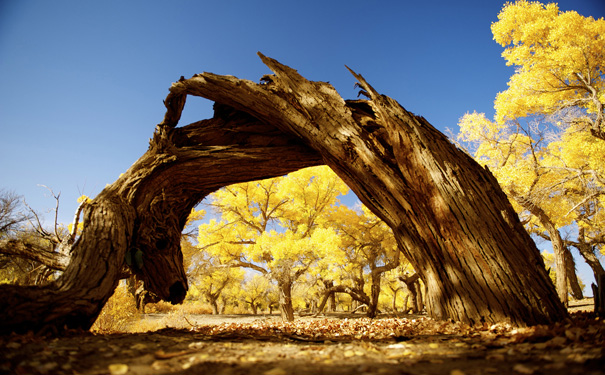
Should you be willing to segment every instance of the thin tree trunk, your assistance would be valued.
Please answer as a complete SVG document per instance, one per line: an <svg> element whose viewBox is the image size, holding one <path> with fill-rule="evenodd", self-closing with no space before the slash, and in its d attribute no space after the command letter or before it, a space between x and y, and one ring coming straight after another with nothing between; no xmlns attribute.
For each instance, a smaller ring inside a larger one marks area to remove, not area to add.
<svg viewBox="0 0 605 375"><path fill-rule="evenodd" d="M398 291L401 289L399 288L395 289L392 289L393 295L392 303L392 307L393 313L397 313L397 308L396 304Z"/></svg>
<svg viewBox="0 0 605 375"><path fill-rule="evenodd" d="M403 311L404 313L408 313L409 311L408 304L410 297L410 293L412 292L407 292L404 298L403 307Z"/></svg>
<svg viewBox="0 0 605 375"><path fill-rule="evenodd" d="M219 313L218 302L217 304L218 297L214 295L211 293L207 293L206 296L206 298L211 307L212 313L214 315L218 315Z"/></svg>
<svg viewBox="0 0 605 375"><path fill-rule="evenodd" d="M578 279L576 269L575 261L569 247L565 246L565 262L567 269L568 284L572 296L575 300L579 300L583 299L583 292Z"/></svg>
<svg viewBox="0 0 605 375"><path fill-rule="evenodd" d="M412 275L408 275L406 271L406 274L398 277L406 286L409 292L405 303L407 312L407 299L411 296L412 303L412 307L413 313L418 313L423 309L422 302L418 295L420 292L419 278L419 274L415 273Z"/></svg>
<svg viewBox="0 0 605 375"><path fill-rule="evenodd" d="M380 294L381 280L381 273L375 273L373 272L371 276L372 280L371 288L370 293L370 304L368 305L368 309L367 316L372 319L376 317L378 310L378 302Z"/></svg>
<svg viewBox="0 0 605 375"><path fill-rule="evenodd" d="M417 310L418 308L418 313L421 313L424 309L425 308L424 301L424 297L426 288L423 288L419 279L415 284L416 291L415 295Z"/></svg>
<svg viewBox="0 0 605 375"><path fill-rule="evenodd" d="M568 270L565 253L566 248L559 231L550 218L543 209L529 198L520 194L511 189L511 194L517 203L537 218L548 234L553 248L554 257L555 261L556 275L555 285L559 298L566 307L568 304Z"/></svg>
<svg viewBox="0 0 605 375"><path fill-rule="evenodd" d="M591 268L593 272L595 280L599 280L599 275L605 275L605 270L602 265L598 258L591 247L586 241L585 235L585 231L583 228L579 228L578 243L576 247L586 262Z"/></svg>
<svg viewBox="0 0 605 375"><path fill-rule="evenodd" d="M329 302L328 311L333 312L337 311L336 310L337 305L336 300L336 295L335 293L331 293L329 297Z"/></svg>
<svg viewBox="0 0 605 375"><path fill-rule="evenodd" d="M278 282L278 286L280 298L279 302L282 319L286 321L294 321L294 312L292 300L292 283L288 281L280 281Z"/></svg>

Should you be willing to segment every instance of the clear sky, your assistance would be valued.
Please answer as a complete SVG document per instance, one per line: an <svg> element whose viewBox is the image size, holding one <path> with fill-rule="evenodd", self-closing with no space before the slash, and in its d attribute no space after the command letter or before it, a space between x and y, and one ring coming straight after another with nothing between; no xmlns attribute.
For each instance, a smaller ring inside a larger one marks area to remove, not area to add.
<svg viewBox="0 0 605 375"><path fill-rule="evenodd" d="M456 128L457 121L464 113L475 110L493 117L493 101L497 93L506 89L506 83L513 72L500 56L502 48L493 41L490 27L504 4L504 0L484 0L300 1L178 0L164 1L0 0L0 187L23 195L31 207L44 213L54 208L55 202L40 185L46 185L61 195L60 222L70 222L77 205L76 198L83 194L94 196L115 179L145 152L155 126L162 120L165 108L162 103L172 82L205 71L258 81L261 76L270 72L256 55L258 51L296 69L309 80L330 81L345 99L356 97L355 80L345 68L345 64L364 76L379 92L391 96L407 109L426 118L439 129ZM558 0L561 10L577 10L582 16L605 17L605 0ZM211 103L202 99L188 99L181 125L212 116Z"/></svg>

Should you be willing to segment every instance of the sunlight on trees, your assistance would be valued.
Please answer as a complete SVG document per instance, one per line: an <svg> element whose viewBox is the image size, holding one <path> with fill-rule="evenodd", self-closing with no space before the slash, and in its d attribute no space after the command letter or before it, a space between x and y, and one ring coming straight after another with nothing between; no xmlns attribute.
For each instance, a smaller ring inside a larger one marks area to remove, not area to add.
<svg viewBox="0 0 605 375"><path fill-rule="evenodd" d="M584 17L573 11L561 12L555 3L544 5L538 2L529 2L524 0L506 4L498 16L498 22L493 23L491 28L496 42L506 48L502 55L508 64L518 67L509 82L509 89L499 94L496 99L496 122L501 123L530 115L550 114L564 110L578 108L582 109L582 115L572 117L573 122L580 130L589 131L597 138L605 139L605 129L603 107L605 100L605 64L605 22L603 18L596 20L591 17Z"/></svg>
<svg viewBox="0 0 605 375"><path fill-rule="evenodd" d="M340 251L340 261L332 265L331 272L326 275L326 279L333 281L332 285L326 288L324 298L318 309L322 310L327 299L332 293L348 293L355 300L368 306L368 317L374 317L377 312L383 274L399 266L400 253L391 229L381 220L364 207L359 212L345 206L339 206L337 210L332 214L330 224L341 238Z"/></svg>
<svg viewBox="0 0 605 375"><path fill-rule="evenodd" d="M605 200L605 141L603 123L605 96L604 64L605 60L605 20L582 17L575 12L560 12L556 4L543 5L537 2L519 1L505 5L492 29L496 42L505 47L503 55L509 65L515 65L517 70L510 80L508 89L498 94L495 101L496 116L492 122L482 113L468 113L459 120L460 131L457 137L477 160L488 167L498 180L530 232L552 243L556 268L556 285L560 298L567 303L568 280L576 292L579 288L569 247L577 248L596 275L604 272L598 257L598 249L602 252L605 239L603 231Z"/></svg>
<svg viewBox="0 0 605 375"><path fill-rule="evenodd" d="M242 286L243 302L255 314L262 308L272 311L273 303L278 302L283 318L292 321L295 305L310 312L315 311L320 300L319 312L330 301L333 310L338 303L335 293L346 293L359 303L367 305L369 316L377 314L383 274L399 266L400 253L390 228L367 209L355 210L339 204L338 196L347 192L349 188L327 167L316 167L302 170L284 177L230 186L213 193L211 205L220 217L199 226L197 251L192 258L198 273L208 266L215 269L241 267L258 272ZM279 301L271 302L268 295L274 282ZM387 306L394 304L390 297ZM299 294L301 298L294 298L293 294Z"/></svg>
<svg viewBox="0 0 605 375"><path fill-rule="evenodd" d="M339 239L332 229L322 226L326 220L325 216L340 195L349 190L328 167L319 167L295 172L286 177L234 185L224 188L213 194L212 206L222 215L220 220L213 219L199 227L198 248L217 258L219 263L226 267L242 267L251 269L267 276L277 284L279 290L280 308L284 319L293 321L292 289L297 280L321 259L325 259L335 252Z"/></svg>

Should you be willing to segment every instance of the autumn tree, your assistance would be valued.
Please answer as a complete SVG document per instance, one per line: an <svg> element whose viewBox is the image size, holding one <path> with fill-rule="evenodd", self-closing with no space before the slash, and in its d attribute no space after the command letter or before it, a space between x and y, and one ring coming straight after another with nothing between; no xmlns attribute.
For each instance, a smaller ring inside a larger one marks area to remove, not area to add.
<svg viewBox="0 0 605 375"><path fill-rule="evenodd" d="M498 94L496 100L496 122L501 123L532 115L550 114L570 110L573 115L563 126L573 126L575 131L585 131L597 138L605 140L604 104L605 100L605 19L601 18L584 17L574 11L561 12L556 3L545 4L522 0L514 3L507 3L498 16L498 21L492 24L491 28L496 42L505 48L503 55L508 65L515 65L516 71L509 81L507 90ZM579 115L575 113L575 109L580 109Z"/></svg>
<svg viewBox="0 0 605 375"><path fill-rule="evenodd" d="M247 307L249 307L253 314L258 314L259 310L265 308L269 311L270 315L273 311L273 309L279 305L279 294L275 285L263 274L256 273L245 282L244 282L239 292L239 297Z"/></svg>
<svg viewBox="0 0 605 375"><path fill-rule="evenodd" d="M605 21L582 17L575 12L560 12L556 4L543 5L537 2L519 1L505 5L492 29L496 41L507 49L502 53L508 65L514 65L518 68L509 81L509 88L497 95L495 103L496 116L493 122L478 113L467 114L459 121L460 131L458 139L471 144L476 159L487 165L496 176L519 213L526 216L525 225L532 232L550 241L554 251L557 271L556 284L560 297L566 304L568 279L577 297L581 296L569 247L583 248L580 252L598 275L602 270L599 262L595 261L594 250L602 246L603 234L598 223L603 212L604 174L602 159L605 149L603 138L604 69L605 43ZM580 240L568 242L561 233L561 228L575 224L585 242L587 228L590 233L590 245L582 247Z"/></svg>
<svg viewBox="0 0 605 375"><path fill-rule="evenodd" d="M402 286L398 279L401 267L401 265L396 268L384 274L384 279L382 282L382 290L386 292L386 295L390 296L391 300L390 309L395 313L397 313L399 309L398 306L402 305L401 307L406 308L401 304L397 302L400 300L398 297L403 290Z"/></svg>
<svg viewBox="0 0 605 375"><path fill-rule="evenodd" d="M198 247L217 258L222 265L230 267L244 267L260 272L276 282L280 295L280 307L283 318L290 321L294 319L294 311L292 303L292 289L297 280L305 273L321 258L327 257L335 245L336 237L332 231L321 227L326 212L335 202L338 195L345 192L347 188L333 172L323 166L294 172L286 177L241 184L227 187L213 194L212 205L222 217L220 221L212 220L207 224L202 224L199 229Z"/></svg>
<svg viewBox="0 0 605 375"><path fill-rule="evenodd" d="M197 251L193 256L191 262L194 263L194 267L188 274L191 281L196 287L201 296L205 299L211 307L213 314L220 314L219 301L224 292L233 286L240 286L244 279L244 273L241 269L223 267L213 258L204 251Z"/></svg>
<svg viewBox="0 0 605 375"><path fill-rule="evenodd" d="M335 293L347 293L355 300L367 305L367 316L374 319L378 311L378 303L381 290L381 281L384 273L397 267L400 263L400 251L390 228L381 220L373 214L365 206L358 211L345 206L339 206L337 211L332 214L331 225L340 237L340 249L341 255L337 261L342 265L334 264L330 268L341 273L339 280L334 282L332 286L326 288L324 297L319 307L319 311L322 311L329 296ZM338 275L331 274L327 279L333 278Z"/></svg>

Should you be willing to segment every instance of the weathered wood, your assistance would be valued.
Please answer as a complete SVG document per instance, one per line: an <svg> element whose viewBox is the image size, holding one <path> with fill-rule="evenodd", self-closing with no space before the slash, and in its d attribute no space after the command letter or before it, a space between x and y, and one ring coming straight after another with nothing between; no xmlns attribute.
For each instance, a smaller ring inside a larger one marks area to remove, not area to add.
<svg viewBox="0 0 605 375"><path fill-rule="evenodd" d="M327 164L341 177L368 207L391 227L400 247L427 286L426 303L430 316L473 323L506 321L518 325L547 323L564 318L566 313L546 272L540 255L493 176L453 145L424 119L408 112L392 99L378 94L360 75L353 73L368 100L344 101L328 83L308 81L292 69L260 54L262 60L276 75L264 76L261 84L232 77L206 73L174 83L166 100L166 117L157 127L148 151L120 178L101 192L86 209L82 235L72 246L72 260L59 280L43 288L0 286L0 332L64 328L89 328L115 287L127 253L142 255L132 268L148 290L165 300L178 303L184 299L187 288L179 242L181 232L192 207L212 191L229 184L278 176L306 166ZM202 96L218 103L214 118L180 128L176 128L187 95Z"/></svg>
<svg viewBox="0 0 605 375"><path fill-rule="evenodd" d="M69 328L90 328L104 304L113 292L120 278L126 252L133 249L141 249L144 255L142 267L131 269L145 284L146 289L165 300L178 303L184 299L187 287L180 248L180 237L188 215L193 207L208 194L223 186L234 183L279 176L304 167L323 164L321 156L294 138L247 115L219 105L213 119L198 122L181 128L159 124L148 151L125 173L115 182L103 190L85 209L82 236L73 244L71 261L60 278L55 282L43 287L24 287L0 284L0 333L64 329Z"/></svg>
<svg viewBox="0 0 605 375"><path fill-rule="evenodd" d="M442 319L447 318L471 323L508 321L516 325L547 323L565 317L566 313L545 270L541 256L492 174L454 146L423 118L409 113L394 100L378 94L360 75L353 73L368 100L344 101L328 83L307 81L294 70L262 55L261 59L276 75L264 77L265 85L232 77L204 73L173 85L171 92L201 96L234 107L297 137L322 154L326 163L339 175L368 207L391 227L402 249L427 286L426 304L430 315Z"/></svg>

